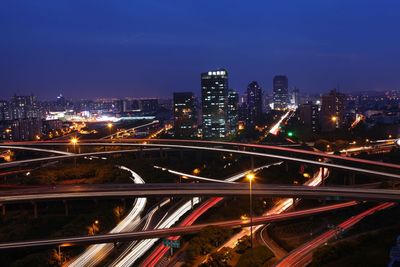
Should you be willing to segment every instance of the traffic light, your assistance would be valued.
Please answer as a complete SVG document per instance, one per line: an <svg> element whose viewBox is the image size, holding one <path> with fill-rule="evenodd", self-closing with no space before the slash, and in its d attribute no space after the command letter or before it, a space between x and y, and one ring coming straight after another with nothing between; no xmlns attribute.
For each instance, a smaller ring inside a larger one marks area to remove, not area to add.
<svg viewBox="0 0 400 267"><path fill-rule="evenodd" d="M288 137L293 137L294 135L295 134L291 131L290 130L287 134Z"/></svg>

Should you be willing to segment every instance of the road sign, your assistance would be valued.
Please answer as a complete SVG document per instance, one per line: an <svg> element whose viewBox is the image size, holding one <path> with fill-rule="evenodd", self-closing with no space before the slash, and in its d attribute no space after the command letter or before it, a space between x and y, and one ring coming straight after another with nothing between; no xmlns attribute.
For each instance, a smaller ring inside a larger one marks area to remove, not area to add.
<svg viewBox="0 0 400 267"><path fill-rule="evenodd" d="M170 247L173 248L180 248L180 241L178 240L163 239L163 242L164 246Z"/></svg>

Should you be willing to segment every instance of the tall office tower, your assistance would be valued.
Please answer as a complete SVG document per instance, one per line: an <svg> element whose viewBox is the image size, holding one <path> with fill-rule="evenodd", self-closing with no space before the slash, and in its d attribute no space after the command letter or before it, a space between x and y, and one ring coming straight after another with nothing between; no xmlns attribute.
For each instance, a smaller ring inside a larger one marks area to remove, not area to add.
<svg viewBox="0 0 400 267"><path fill-rule="evenodd" d="M297 112L298 112L299 118L300 123L306 127L307 129L311 129L312 132L318 132L319 128L319 109L318 105L314 104L310 101L309 102L299 105Z"/></svg>
<svg viewBox="0 0 400 267"><path fill-rule="evenodd" d="M249 126L253 126L259 123L260 123L262 116L262 90L261 88L255 80L248 85L247 90L247 107L248 109L246 122Z"/></svg>
<svg viewBox="0 0 400 267"><path fill-rule="evenodd" d="M227 118L228 130L229 134L234 135L235 135L237 131L237 127L239 112L238 113L239 99L239 95L236 91L232 90L228 90L227 107Z"/></svg>
<svg viewBox="0 0 400 267"><path fill-rule="evenodd" d="M209 139L226 137L228 129L227 120L227 107L228 85L228 75L227 71L223 69L206 72L201 74L202 111L202 120L203 138Z"/></svg>
<svg viewBox="0 0 400 267"><path fill-rule="evenodd" d="M195 98L193 92L179 92L173 94L174 118L174 125L175 137L182 138L189 138L194 136L197 127L196 122L196 117Z"/></svg>
<svg viewBox="0 0 400 267"><path fill-rule="evenodd" d="M262 92L262 100L263 98L262 105L262 109L263 113L265 113L271 110L271 106L270 105L272 101L272 96L267 94L267 93L264 89Z"/></svg>
<svg viewBox="0 0 400 267"><path fill-rule="evenodd" d="M290 101L292 105L296 107L299 106L300 102L300 92L298 88L294 88L291 94L291 101Z"/></svg>
<svg viewBox="0 0 400 267"><path fill-rule="evenodd" d="M278 75L273 78L273 108L277 110L283 110L288 108L289 101L288 96L288 80L287 76L282 75Z"/></svg>
<svg viewBox="0 0 400 267"><path fill-rule="evenodd" d="M336 89L329 91L329 93L322 96L322 100L320 116L321 122L321 131L325 132L329 132L339 128L343 125L344 121L345 113L346 97L344 93L340 93Z"/></svg>
<svg viewBox="0 0 400 267"><path fill-rule="evenodd" d="M56 107L55 107L57 111L62 111L66 110L67 106L67 102L65 98L61 93L58 97L57 95L56 102Z"/></svg>

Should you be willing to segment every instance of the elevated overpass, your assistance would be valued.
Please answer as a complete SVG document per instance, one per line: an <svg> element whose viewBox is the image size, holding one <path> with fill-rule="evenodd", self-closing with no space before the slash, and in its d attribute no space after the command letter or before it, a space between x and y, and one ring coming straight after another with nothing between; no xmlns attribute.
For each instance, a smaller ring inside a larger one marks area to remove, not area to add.
<svg viewBox="0 0 400 267"><path fill-rule="evenodd" d="M0 204L39 201L61 200L95 198L135 197L176 197L215 196L248 196L249 192L248 184L227 184L205 183L181 183L177 184L167 183L160 183L156 184L99 184L77 185L66 185L48 186L10 190L0 192ZM279 197L302 198L340 200L348 199L353 200L362 200L392 202L396 202L400 201L400 190L331 187L288 186L264 184L254 184L252 191L253 197Z"/></svg>
<svg viewBox="0 0 400 267"><path fill-rule="evenodd" d="M195 225L191 226L177 227L133 232L119 233L113 233L91 236L87 236L63 238L29 241L25 241L4 243L0 243L0 250L34 247L46 247L58 245L62 246L83 245L89 244L110 243L155 238L195 233L201 231L204 227L211 226L228 227L232 228L250 226L250 220L230 220L226 221ZM253 225L275 222L292 219L300 218L305 216L317 214L345 208L357 205L358 203L354 201L343 203L305 210L296 211L280 214L257 217L253 217Z"/></svg>

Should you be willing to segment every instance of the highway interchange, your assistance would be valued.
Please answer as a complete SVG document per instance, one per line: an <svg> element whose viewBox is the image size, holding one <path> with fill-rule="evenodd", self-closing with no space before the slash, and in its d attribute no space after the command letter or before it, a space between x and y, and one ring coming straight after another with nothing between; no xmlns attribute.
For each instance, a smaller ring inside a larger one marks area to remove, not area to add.
<svg viewBox="0 0 400 267"><path fill-rule="evenodd" d="M0 168L6 168L50 161L56 161L78 157L86 157L120 153L132 153L141 152L145 150L165 152L169 149L232 153L257 157L265 157L311 164L319 166L347 170L394 179L399 179L399 165L376 162L310 151L305 151L297 149L262 145L179 140L168 140L146 139L142 140L120 140L112 142L108 140L84 141L79 146L131 147L135 150L128 149L77 154L52 149L36 148L40 146L62 147L70 145L66 142L30 142L3 144L0 148L25 149L59 155L0 164ZM224 184L207 183L193 184L156 184L106 185L54 186L35 188L26 188L19 190L9 190L0 193L0 204L28 201L61 200L92 197L98 198L111 197L130 197L134 196L141 200L151 196L174 196L187 197L200 201L196 196L204 196L217 198L225 196L231 196L248 195L248 186L228 181ZM290 202L293 198L318 198L343 201L349 199L380 201L400 201L400 194L395 190L385 190L330 187L290 186L262 185L256 184L253 189L254 196L275 197L289 197ZM205 225L187 226L170 228L175 221L167 227L160 229L133 232L117 237L113 233L103 236L97 235L95 240L86 239L82 242L71 240L50 244L73 244L115 242L119 241L158 237L189 233L198 231ZM265 216L255 219L254 224L263 224L273 221L275 216L276 221L290 218L291 213L285 213ZM249 222L237 221L221 222L221 225L231 227L245 227ZM32 243L26 242L15 243L10 247L0 243L0 248L13 248L20 246L30 246L46 240L39 240ZM202 177L208 182L216 182L211 178ZM150 248L155 242L151 242L147 244ZM304 216L312 213L305 213L298 216ZM100 238L111 238L106 240ZM280 156L278 152L283 152Z"/></svg>

